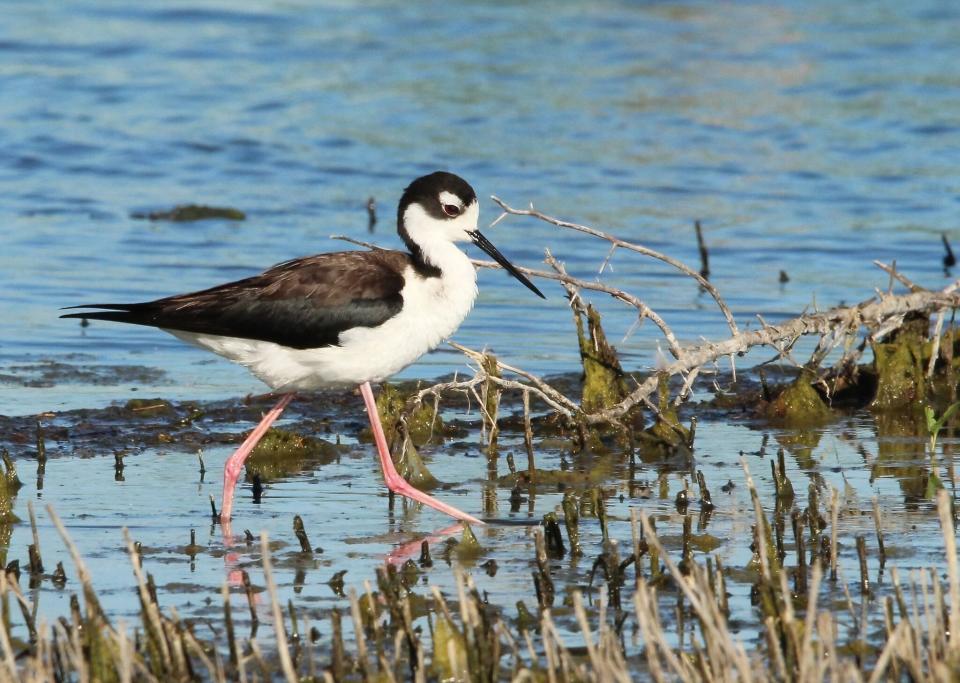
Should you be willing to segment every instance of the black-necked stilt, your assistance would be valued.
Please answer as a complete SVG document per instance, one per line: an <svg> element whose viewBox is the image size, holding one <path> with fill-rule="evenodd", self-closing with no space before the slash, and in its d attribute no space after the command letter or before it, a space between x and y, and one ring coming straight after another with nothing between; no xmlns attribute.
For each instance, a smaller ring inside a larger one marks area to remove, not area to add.
<svg viewBox="0 0 960 683"><path fill-rule="evenodd" d="M67 314L61 317L108 320L156 327L243 365L282 396L225 464L221 520L230 519L234 489L245 459L297 392L345 383L359 384L370 420L386 484L390 490L465 521L482 522L412 487L395 470L378 415L370 382L383 380L409 365L456 330L472 307L477 294L475 267L455 243L471 240L537 295L544 295L477 230L479 206L474 189L464 179L444 171L417 178L406 188L398 207L398 232L410 252L382 250L326 253L283 262L259 275L196 292L136 304L94 304L70 308L103 309Z"/></svg>

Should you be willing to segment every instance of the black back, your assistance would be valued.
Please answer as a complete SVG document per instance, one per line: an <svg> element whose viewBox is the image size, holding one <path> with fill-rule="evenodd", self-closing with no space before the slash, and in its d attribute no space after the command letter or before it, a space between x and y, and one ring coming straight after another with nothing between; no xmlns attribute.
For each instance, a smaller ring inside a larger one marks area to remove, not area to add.
<svg viewBox="0 0 960 683"><path fill-rule="evenodd" d="M71 307L106 309L67 314L60 317L108 320L188 332L268 341L299 349L338 345L341 332L354 327L376 327L397 314L402 306L403 270L412 263L410 256L401 252L379 250L368 252L344 252L316 255L279 264L259 275L196 292L135 304L106 304Z"/></svg>

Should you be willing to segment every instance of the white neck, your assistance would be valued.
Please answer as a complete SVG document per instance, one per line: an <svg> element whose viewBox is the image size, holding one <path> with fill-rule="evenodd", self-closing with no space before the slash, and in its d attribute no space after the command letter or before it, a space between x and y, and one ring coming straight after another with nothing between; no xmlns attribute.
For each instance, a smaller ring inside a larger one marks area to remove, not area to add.
<svg viewBox="0 0 960 683"><path fill-rule="evenodd" d="M422 257L428 264L440 269L446 280L448 275L464 281L468 272L470 282L476 282L476 272L467 255L457 246L456 242L465 242L471 239L468 233L477 229L478 213L478 204L474 201L460 216L447 220L439 220L431 216L418 204L412 204L405 210L403 218L405 230L410 239L420 250Z"/></svg>

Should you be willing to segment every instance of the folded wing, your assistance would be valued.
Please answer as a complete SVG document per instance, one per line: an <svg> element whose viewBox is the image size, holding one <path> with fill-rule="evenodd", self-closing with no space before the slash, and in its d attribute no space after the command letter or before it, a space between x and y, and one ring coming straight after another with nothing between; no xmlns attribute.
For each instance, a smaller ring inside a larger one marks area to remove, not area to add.
<svg viewBox="0 0 960 683"><path fill-rule="evenodd" d="M148 302L128 304L93 304L69 308L101 309L65 314L62 318L82 318L130 323L186 332L268 341L299 349L338 345L340 333L353 327L376 327L397 314L402 306L403 275L410 258L402 252L379 250L367 252L346 252L322 254L281 263L259 275L196 292L168 297Z"/></svg>

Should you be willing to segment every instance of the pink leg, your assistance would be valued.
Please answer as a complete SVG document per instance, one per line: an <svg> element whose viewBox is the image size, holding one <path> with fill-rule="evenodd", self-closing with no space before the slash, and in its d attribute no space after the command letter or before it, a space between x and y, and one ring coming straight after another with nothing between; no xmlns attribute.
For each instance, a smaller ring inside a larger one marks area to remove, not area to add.
<svg viewBox="0 0 960 683"><path fill-rule="evenodd" d="M280 415L294 397L293 393L283 394L276 406L267 413L234 454L231 455L225 463L222 501L220 515L221 523L229 522L232 509L234 490L245 460L273 423Z"/></svg>
<svg viewBox="0 0 960 683"><path fill-rule="evenodd" d="M378 451L382 470L385 481L389 490L427 505L456 519L483 526L483 522L444 503L415 488L405 481L397 471L391 458L377 410L371 386L368 381L359 386L370 418L371 425Z"/></svg>

